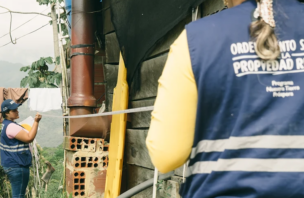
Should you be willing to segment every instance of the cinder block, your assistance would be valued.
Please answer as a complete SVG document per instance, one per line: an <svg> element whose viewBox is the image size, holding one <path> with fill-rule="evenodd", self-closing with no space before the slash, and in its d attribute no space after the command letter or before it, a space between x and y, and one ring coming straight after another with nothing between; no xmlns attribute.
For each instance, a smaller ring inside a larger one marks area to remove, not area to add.
<svg viewBox="0 0 304 198"><path fill-rule="evenodd" d="M73 159L72 163L74 168L77 169L96 169L105 170L108 166L108 152L98 153L93 153L77 152L73 155Z"/></svg>
<svg viewBox="0 0 304 198"><path fill-rule="evenodd" d="M92 170L83 170L79 171L72 168L66 168L66 176L67 180L66 183L66 187L68 194L72 193L73 197L78 198L99 198L104 196L106 177L106 170L98 170L100 171Z"/></svg>
<svg viewBox="0 0 304 198"><path fill-rule="evenodd" d="M99 198L104 196L106 177L106 173L108 165L109 144L102 139L94 138L67 137L66 137L65 138L64 144L66 151L66 187L68 194L72 193L73 197L78 198Z"/></svg>
<svg viewBox="0 0 304 198"><path fill-rule="evenodd" d="M82 198L87 197L86 194L86 173L83 171L75 171L67 168L66 171L66 179L67 177L66 186L67 191L70 195L72 192L73 197L80 197Z"/></svg>
<svg viewBox="0 0 304 198"><path fill-rule="evenodd" d="M104 139L94 138L85 138L77 137L65 136L64 141L64 147L66 150L75 151L95 152L101 153L104 151L105 143L107 146L105 151L108 151L108 144Z"/></svg>

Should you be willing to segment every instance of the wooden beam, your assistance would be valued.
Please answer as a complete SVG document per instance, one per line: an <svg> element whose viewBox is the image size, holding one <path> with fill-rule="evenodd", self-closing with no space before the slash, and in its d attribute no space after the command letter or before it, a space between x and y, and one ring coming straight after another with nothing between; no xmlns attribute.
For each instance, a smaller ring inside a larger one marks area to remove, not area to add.
<svg viewBox="0 0 304 198"><path fill-rule="evenodd" d="M148 128L150 127L151 117L151 111L146 112L134 113L130 114L131 120L131 127L132 129L141 128ZM151 99L136 101L132 101L129 108L137 108L142 107L153 106L155 101L155 99L153 98Z"/></svg>
<svg viewBox="0 0 304 198"><path fill-rule="evenodd" d="M102 12L103 20L103 34L108 34L106 33L113 32L115 30L111 20L111 9L106 9Z"/></svg>
<svg viewBox="0 0 304 198"><path fill-rule="evenodd" d="M113 94L113 90L116 86L117 82L118 70L118 65L116 65L106 64L104 68L105 68L105 79L107 83L106 88L106 89L109 94Z"/></svg>
<svg viewBox="0 0 304 198"><path fill-rule="evenodd" d="M106 59L106 63L118 64L119 62L119 57L120 51L119 44L116 35L116 33L115 32L105 35L105 49Z"/></svg>
<svg viewBox="0 0 304 198"><path fill-rule="evenodd" d="M190 23L191 21L191 15L189 15L177 25L171 30L158 42L153 51L149 56L149 57L158 55L167 51L168 51L173 42L177 39L180 34L184 29L186 24Z"/></svg>
<svg viewBox="0 0 304 198"><path fill-rule="evenodd" d="M154 169L154 167L149 156L148 150L146 147L145 141L147 136L148 131L146 130L136 130L128 129L126 133L126 148L125 152L126 156L126 160L127 164L140 166L145 168Z"/></svg>
<svg viewBox="0 0 304 198"><path fill-rule="evenodd" d="M130 189L150 179L154 177L154 170L147 169L142 167L130 165L128 165L128 189ZM152 193L152 187L149 188L132 197L133 198L146 198L151 197Z"/></svg>
<svg viewBox="0 0 304 198"><path fill-rule="evenodd" d="M154 97L157 95L158 80L162 73L165 64L167 59L167 54L163 55L143 62L140 73L141 73L140 81L141 85L140 91L139 91L135 94L131 95L131 100L136 100L149 98Z"/></svg>
<svg viewBox="0 0 304 198"><path fill-rule="evenodd" d="M113 94L111 94L107 93L106 98L106 110L107 112L111 112L112 110L113 98Z"/></svg>
<svg viewBox="0 0 304 198"><path fill-rule="evenodd" d="M110 6L110 0L103 0L102 3L103 10L104 9L111 7Z"/></svg>

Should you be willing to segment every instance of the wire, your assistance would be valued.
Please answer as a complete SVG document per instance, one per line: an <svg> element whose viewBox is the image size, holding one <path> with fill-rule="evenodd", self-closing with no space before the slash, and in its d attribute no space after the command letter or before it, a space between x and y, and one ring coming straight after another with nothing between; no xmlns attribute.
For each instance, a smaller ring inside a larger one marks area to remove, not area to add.
<svg viewBox="0 0 304 198"><path fill-rule="evenodd" d="M36 16L27 21L14 29L10 32L12 32L16 30L24 25L32 20L38 16L40 15L36 15ZM5 33L7 34L2 35L0 38L2 38L10 33ZM46 9L41 12L42 13L48 9L47 7ZM7 11L6 13L8 13Z"/></svg>
<svg viewBox="0 0 304 198"><path fill-rule="evenodd" d="M7 10L8 10L8 11L10 14L10 27L9 31L11 42L11 43L16 44L16 38L14 43L14 41L13 41L11 33L12 19L12 14L10 10L9 9L2 6L0 6L1 7Z"/></svg>
<svg viewBox="0 0 304 198"><path fill-rule="evenodd" d="M19 39L24 37L37 31L50 24L48 23L44 25L37 29L35 29L35 30L30 32L15 39L15 41L19 40ZM0 48L5 46L13 42L9 42L1 46L0 47Z"/></svg>
<svg viewBox="0 0 304 198"><path fill-rule="evenodd" d="M96 100L97 102L107 93L103 93L105 94L101 94L103 95L98 99Z"/></svg>
<svg viewBox="0 0 304 198"><path fill-rule="evenodd" d="M9 33L11 41L11 43L16 44L16 38L14 43L14 41L13 41L11 33L12 19L12 13L25 14L38 14L44 16L51 17L49 16L41 13L31 12L22 12L12 11L9 9L5 7L1 6L0 7L7 10L8 10L8 11L10 14L10 26ZM1 45L0 47L2 47Z"/></svg>

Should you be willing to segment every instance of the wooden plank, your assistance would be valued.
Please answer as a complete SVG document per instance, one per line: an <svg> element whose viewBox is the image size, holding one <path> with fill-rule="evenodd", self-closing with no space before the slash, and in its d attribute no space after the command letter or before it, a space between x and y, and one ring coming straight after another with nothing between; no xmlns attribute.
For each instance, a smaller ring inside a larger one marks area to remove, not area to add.
<svg viewBox="0 0 304 198"><path fill-rule="evenodd" d="M109 8L107 9L106 9L102 12L103 18L103 34L108 34L106 33L113 32L115 30L113 24L111 20L111 9Z"/></svg>
<svg viewBox="0 0 304 198"><path fill-rule="evenodd" d="M115 32L105 35L105 49L106 59L106 63L119 63L119 56L120 52L119 45Z"/></svg>
<svg viewBox="0 0 304 198"><path fill-rule="evenodd" d="M181 21L178 25L173 28L158 42L155 48L151 54L150 53L149 57L157 55L165 52L168 51L172 43L177 39L180 34L184 29L186 24L190 23L191 21L191 15L188 15L185 19Z"/></svg>
<svg viewBox="0 0 304 198"><path fill-rule="evenodd" d="M128 189L130 189L150 179L154 177L154 170L147 169L145 168L132 165L128 165ZM133 198L151 198L153 188L151 187L143 191L132 197Z"/></svg>
<svg viewBox="0 0 304 198"><path fill-rule="evenodd" d="M178 182L170 180L169 180L165 182L164 183L166 184L162 186L164 187L163 190L162 197L171 198L181 198L181 195L180 197L179 192L180 186Z"/></svg>
<svg viewBox="0 0 304 198"><path fill-rule="evenodd" d="M104 69L103 64L95 64L94 67L94 83L103 83L105 81L104 78Z"/></svg>
<svg viewBox="0 0 304 198"><path fill-rule="evenodd" d="M113 94L108 94L107 92L106 97L106 110L107 112L111 112L112 110L113 98Z"/></svg>
<svg viewBox="0 0 304 198"><path fill-rule="evenodd" d="M223 2L223 0L209 0L205 1L202 5L202 11L203 17L213 14L218 11L222 10L225 6Z"/></svg>
<svg viewBox="0 0 304 198"><path fill-rule="evenodd" d="M109 7L110 7L110 0L103 0L102 3L103 9L105 9Z"/></svg>
<svg viewBox="0 0 304 198"><path fill-rule="evenodd" d="M99 101L97 101L97 105L102 105L102 103L105 99L105 86L104 84L96 85L95 83L94 88L94 97Z"/></svg>
<svg viewBox="0 0 304 198"><path fill-rule="evenodd" d="M147 111L149 112L144 112L134 113L130 114L131 120L131 127L132 129L141 128L147 128L150 126L151 118L151 111ZM155 98L150 99L137 101L134 101L130 103L130 107L128 108L137 108L142 107L153 106L155 102Z"/></svg>
<svg viewBox="0 0 304 198"><path fill-rule="evenodd" d="M126 148L125 152L126 156L126 160L127 164L135 165L147 168L154 169L154 167L149 156L148 150L145 143L148 131L146 130L136 130L128 129L126 133Z"/></svg>
<svg viewBox="0 0 304 198"><path fill-rule="evenodd" d="M180 186L183 182L183 177L176 176L172 176L171 179L171 180L176 182L179 183Z"/></svg>
<svg viewBox="0 0 304 198"><path fill-rule="evenodd" d="M136 100L154 97L157 95L158 80L162 73L165 64L167 59L167 54L164 54L164 55L145 61L142 66L140 71L141 75L140 80L141 86L140 90L136 93L131 95L131 100Z"/></svg>
<svg viewBox="0 0 304 198"><path fill-rule="evenodd" d="M174 174L178 176L183 176L183 166L180 167L174 171Z"/></svg>
<svg viewBox="0 0 304 198"><path fill-rule="evenodd" d="M153 169L155 168L152 163L149 154L148 150L145 143L148 131L149 130L138 130L128 129L126 133L126 147L125 151L126 157L126 163L130 165L134 165L139 166L146 168ZM181 167L175 170L174 173L177 176L183 176L183 166L181 166Z"/></svg>
<svg viewBox="0 0 304 198"><path fill-rule="evenodd" d="M118 65L116 65L106 64L104 68L105 68L105 78L107 83L106 88L107 92L111 94L113 94L113 90L115 87L117 83L118 69Z"/></svg>

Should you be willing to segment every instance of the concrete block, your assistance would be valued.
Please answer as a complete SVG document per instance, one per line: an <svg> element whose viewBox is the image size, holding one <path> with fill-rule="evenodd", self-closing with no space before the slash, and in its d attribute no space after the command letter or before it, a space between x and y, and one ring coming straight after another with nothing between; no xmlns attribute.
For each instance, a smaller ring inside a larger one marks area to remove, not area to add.
<svg viewBox="0 0 304 198"><path fill-rule="evenodd" d="M106 177L106 170L76 170L72 168L67 168L66 171L66 176L67 180L66 183L66 187L68 194L72 193L73 197L76 198L99 198L104 196Z"/></svg>
<svg viewBox="0 0 304 198"><path fill-rule="evenodd" d="M104 148L107 152L109 146L107 142L103 139L95 138L83 138L79 137L65 136L64 139L64 147L66 150L75 151L93 152L97 152L100 153L104 152Z"/></svg>

